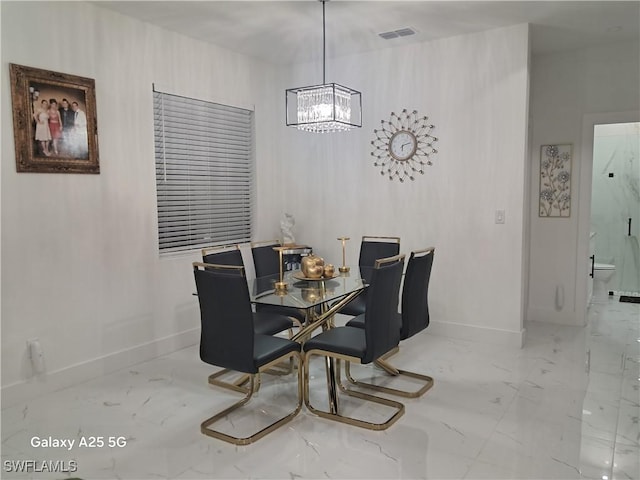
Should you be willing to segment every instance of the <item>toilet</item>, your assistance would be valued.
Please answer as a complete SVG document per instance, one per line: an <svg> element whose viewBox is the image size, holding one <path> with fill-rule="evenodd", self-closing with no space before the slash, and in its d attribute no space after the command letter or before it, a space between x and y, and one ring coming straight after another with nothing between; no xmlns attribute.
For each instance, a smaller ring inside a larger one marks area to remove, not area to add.
<svg viewBox="0 0 640 480"><path fill-rule="evenodd" d="M594 263L593 298L599 300L605 300L608 298L609 292L613 290L610 285L615 272L615 265L603 263Z"/></svg>

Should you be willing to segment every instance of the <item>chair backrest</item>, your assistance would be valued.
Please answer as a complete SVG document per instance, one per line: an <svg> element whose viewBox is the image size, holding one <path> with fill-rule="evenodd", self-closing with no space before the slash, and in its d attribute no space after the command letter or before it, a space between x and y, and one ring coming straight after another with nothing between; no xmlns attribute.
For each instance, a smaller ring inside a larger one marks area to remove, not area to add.
<svg viewBox="0 0 640 480"><path fill-rule="evenodd" d="M435 248L431 247L424 250L416 251L411 252L407 265L404 280L401 305L402 305L402 313L401 340L408 338L425 329L429 324L428 291L430 278L434 256Z"/></svg>
<svg viewBox="0 0 640 480"><path fill-rule="evenodd" d="M371 362L398 345L400 337L400 322L398 314L398 308L399 292L404 264L405 255L399 255L388 258L379 259L373 269L370 284L367 290L365 317L366 352L362 360L363 364Z"/></svg>
<svg viewBox="0 0 640 480"><path fill-rule="evenodd" d="M400 250L400 237L386 237L364 236L363 235L360 249L359 262L359 266L364 267L373 267L378 259L393 257L399 254Z"/></svg>
<svg viewBox="0 0 640 480"><path fill-rule="evenodd" d="M196 262L193 266L200 307L201 323L200 358L208 364L247 373L257 373L254 357L254 334L253 317L247 283L243 267L200 263Z"/></svg>
<svg viewBox="0 0 640 480"><path fill-rule="evenodd" d="M204 263L221 265L244 266L241 251L238 245L230 246L215 247L202 249L202 258Z"/></svg>
<svg viewBox="0 0 640 480"><path fill-rule="evenodd" d="M251 248L256 277L262 277L270 275L279 274L280 267L279 262L279 254L273 248L281 245L276 239L271 241L251 243Z"/></svg>

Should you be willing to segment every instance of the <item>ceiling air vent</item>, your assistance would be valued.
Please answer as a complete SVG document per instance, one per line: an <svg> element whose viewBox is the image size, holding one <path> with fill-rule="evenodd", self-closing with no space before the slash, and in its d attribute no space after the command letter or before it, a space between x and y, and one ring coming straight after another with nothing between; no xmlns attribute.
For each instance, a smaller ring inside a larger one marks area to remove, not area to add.
<svg viewBox="0 0 640 480"><path fill-rule="evenodd" d="M398 36L398 34L392 31L390 32L388 32L380 33L379 36L386 40L399 37Z"/></svg>
<svg viewBox="0 0 640 480"><path fill-rule="evenodd" d="M398 30L380 33L378 35L384 39L387 40L395 38L408 36L413 35L417 32L409 27L398 29Z"/></svg>
<svg viewBox="0 0 640 480"><path fill-rule="evenodd" d="M412 29L408 27L406 28L405 28L395 31L396 34L401 37L412 35L414 35L416 32Z"/></svg>

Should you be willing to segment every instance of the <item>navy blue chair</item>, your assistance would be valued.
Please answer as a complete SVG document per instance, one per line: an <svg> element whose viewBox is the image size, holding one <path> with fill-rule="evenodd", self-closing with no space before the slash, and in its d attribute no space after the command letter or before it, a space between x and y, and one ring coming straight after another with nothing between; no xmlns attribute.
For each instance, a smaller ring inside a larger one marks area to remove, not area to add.
<svg viewBox="0 0 640 480"><path fill-rule="evenodd" d="M275 335L287 331L290 339L293 335L293 327L299 327L300 323L296 318L289 315L289 309L278 310L277 307L272 310L257 311L253 313L253 318L254 330L256 334L269 335ZM202 256L204 264L221 265L243 267L242 253L238 245L231 246L221 246L202 249ZM208 379L210 384L237 391L247 391L244 386L249 379L245 375L232 382L228 382L220 379L230 373L229 369L224 369L210 375ZM276 369L271 372L290 374L290 369L280 370Z"/></svg>
<svg viewBox="0 0 640 480"><path fill-rule="evenodd" d="M430 320L428 301L428 291L435 251L434 246L426 249L411 252L407 265L402 292L400 322L400 340L406 340L427 328ZM387 361L388 355L377 360L376 364L393 376L403 375L420 381L421 386L418 390L409 391L368 383L356 380L352 377L348 365L346 374L350 382L362 386L366 386L384 392L411 398L420 397L434 385L433 377L405 370L397 369ZM366 323L366 318L364 314L351 319L346 325L351 327L364 328ZM397 353L396 349L391 354Z"/></svg>
<svg viewBox="0 0 640 480"><path fill-rule="evenodd" d="M299 320L295 317L291 315L290 309L286 308L278 309L277 307L271 310L264 310L257 309L253 316L255 332L259 334L275 335L284 331L289 330L289 336L292 336L292 328L300 326ZM244 267L241 251L238 245L233 246L215 247L203 249L202 254L203 262L207 264L223 265Z"/></svg>
<svg viewBox="0 0 640 480"><path fill-rule="evenodd" d="M279 274L280 265L279 264L279 256L278 252L274 250L274 247L278 247L282 244L277 240L271 240L267 241L251 242L251 251L253 259L256 277L262 277L277 274Z"/></svg>
<svg viewBox="0 0 640 480"><path fill-rule="evenodd" d="M400 339L400 326L397 312L399 291L404 263L404 255L398 255L393 257L377 260L372 270L365 312L366 320L363 328L344 326L330 329L306 341L303 346L304 356L304 401L310 411L322 417L373 430L384 430L396 422L404 412L404 405L396 401L349 389L340 384L340 362L367 364L375 361L397 347ZM391 407L394 411L384 422L378 423L342 415L338 403L338 390L331 389L336 398L330 398L330 408L328 412L315 408L311 403L309 392L309 368L313 356L322 356L336 361L337 382L342 392L350 396Z"/></svg>
<svg viewBox="0 0 640 480"><path fill-rule="evenodd" d="M218 265L194 263L193 267L200 308L201 322L200 358L205 363L225 369L246 373L250 378L249 388L237 390L246 395L240 400L201 423L201 433L238 445L246 445L259 439L288 422L300 412L302 401L302 373L300 343L284 338L256 333L254 326L254 320L244 268L240 266ZM292 361L296 359L298 363L297 394L297 403L291 412L248 436L237 436L211 428L214 424L249 402L259 383L259 374L266 371L278 363Z"/></svg>
<svg viewBox="0 0 640 480"><path fill-rule="evenodd" d="M371 273L377 259L388 258L400 254L400 237L370 236L363 236L361 242L358 265L361 267L361 275L368 284ZM367 299L367 289L363 293L358 296L343 308L339 313L351 316L357 316L363 314L365 311Z"/></svg>
<svg viewBox="0 0 640 480"><path fill-rule="evenodd" d="M280 271L280 259L279 254L274 248L282 245L276 240L270 240L272 241L254 242L250 243L256 278L265 277L273 275L279 275ZM274 305L265 305L259 304L255 306L257 312L271 312L289 316L297 320L299 326L306 322L306 311L290 307Z"/></svg>

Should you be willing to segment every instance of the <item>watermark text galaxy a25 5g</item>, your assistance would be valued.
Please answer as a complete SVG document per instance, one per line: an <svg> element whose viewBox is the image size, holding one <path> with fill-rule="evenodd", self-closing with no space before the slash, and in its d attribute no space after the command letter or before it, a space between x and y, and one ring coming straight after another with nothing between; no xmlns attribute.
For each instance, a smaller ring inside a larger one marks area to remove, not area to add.
<svg viewBox="0 0 640 480"><path fill-rule="evenodd" d="M77 438L71 438L43 437L35 436L30 439L30 447L39 448L62 448L70 451L75 448L100 448L104 447L115 448L122 448L126 446L127 442L127 438L123 436L84 436Z"/></svg>

